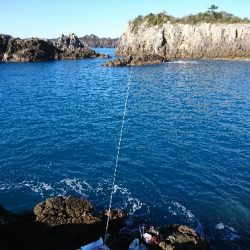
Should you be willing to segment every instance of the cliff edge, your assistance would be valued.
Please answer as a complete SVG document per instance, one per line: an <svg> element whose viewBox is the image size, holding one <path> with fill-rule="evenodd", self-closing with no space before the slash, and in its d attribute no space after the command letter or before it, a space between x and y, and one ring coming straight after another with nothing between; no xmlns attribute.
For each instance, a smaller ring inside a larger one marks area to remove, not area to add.
<svg viewBox="0 0 250 250"><path fill-rule="evenodd" d="M178 19L164 13L156 14L150 14L144 17L140 16L129 22L127 30L121 37L119 41L116 53L121 56L144 54L156 54L164 56L168 58L241 58L250 58L250 23L248 19L240 19L230 14L220 13L200 13L195 16L190 16Z"/></svg>

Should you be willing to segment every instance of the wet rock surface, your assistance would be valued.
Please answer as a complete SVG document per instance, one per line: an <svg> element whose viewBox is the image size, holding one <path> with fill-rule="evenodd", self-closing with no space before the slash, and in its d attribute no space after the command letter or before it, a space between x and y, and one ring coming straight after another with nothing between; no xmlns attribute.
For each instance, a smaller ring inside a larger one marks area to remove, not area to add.
<svg viewBox="0 0 250 250"><path fill-rule="evenodd" d="M104 63L103 66L110 67L129 66L152 65L150 64L159 64L163 62L168 62L169 60L165 57L160 55L152 54L145 54L143 55L132 55L122 58L118 58Z"/></svg>

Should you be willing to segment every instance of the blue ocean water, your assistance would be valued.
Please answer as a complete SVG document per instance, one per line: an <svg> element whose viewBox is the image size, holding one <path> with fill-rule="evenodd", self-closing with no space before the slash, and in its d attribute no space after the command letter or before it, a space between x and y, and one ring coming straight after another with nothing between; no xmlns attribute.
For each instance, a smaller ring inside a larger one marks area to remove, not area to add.
<svg viewBox="0 0 250 250"><path fill-rule="evenodd" d="M0 63L0 203L9 209L18 212L33 208L36 203L50 196L74 194L88 197L99 208L107 207L109 198L127 82L131 72L131 85L117 177L114 207L122 207L135 217L146 217L155 225L162 225L172 223L182 223L190 225L207 237L215 249L250 249L250 65L250 61L179 60L159 65L124 68L110 68L100 66L106 59L77 60L34 63ZM100 50L113 54L114 50Z"/></svg>

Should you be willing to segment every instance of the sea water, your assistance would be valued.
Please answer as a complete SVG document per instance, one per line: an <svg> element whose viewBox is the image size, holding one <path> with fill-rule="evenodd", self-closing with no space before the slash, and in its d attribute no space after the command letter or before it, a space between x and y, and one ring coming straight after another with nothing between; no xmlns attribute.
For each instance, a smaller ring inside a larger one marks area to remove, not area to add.
<svg viewBox="0 0 250 250"><path fill-rule="evenodd" d="M107 208L109 197L124 104L127 81L131 71L131 83L116 182L113 206L124 208L133 216L147 218L150 223L158 226L173 223L183 223L195 228L208 239L215 249L250 249L250 79L250 61L179 60L159 65L132 67L101 67L105 59L76 60L28 63L0 63L0 203L14 212L19 212L32 209L35 204L50 196L63 195L77 195L89 198L98 209ZM113 53L113 50L101 50L101 52Z"/></svg>

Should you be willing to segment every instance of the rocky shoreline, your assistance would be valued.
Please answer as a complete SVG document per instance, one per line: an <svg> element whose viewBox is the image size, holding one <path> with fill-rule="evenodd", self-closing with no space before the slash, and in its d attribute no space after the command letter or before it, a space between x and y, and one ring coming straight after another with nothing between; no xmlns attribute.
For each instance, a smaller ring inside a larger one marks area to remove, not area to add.
<svg viewBox="0 0 250 250"><path fill-rule="evenodd" d="M97 212L89 201L82 198L69 196L67 197L59 197L49 198L35 206L33 211L22 215L12 213L0 206L0 232L1 238L0 245L0 249L23 249L28 250L34 249L38 250L53 249L78 249L82 246L97 240L100 236L104 236L107 217L107 211ZM183 225L170 225L159 229L163 237L161 241L158 245L147 245L148 249L186 249L205 250L210 249L209 245L206 240L195 232L194 230ZM107 242L107 246L111 249L128 249L130 244L135 237L139 237L139 233L122 233L121 229L125 227L127 215L124 210L112 210L110 214L110 223L109 232L110 236Z"/></svg>
<svg viewBox="0 0 250 250"><path fill-rule="evenodd" d="M0 35L0 61L7 62L28 62L39 61L58 60L73 59L96 58L108 58L108 55L100 54L93 50L83 45L79 38L74 34L72 33L67 36L63 35L53 42L46 39L34 38L22 39L18 38L14 38L8 35Z"/></svg>

